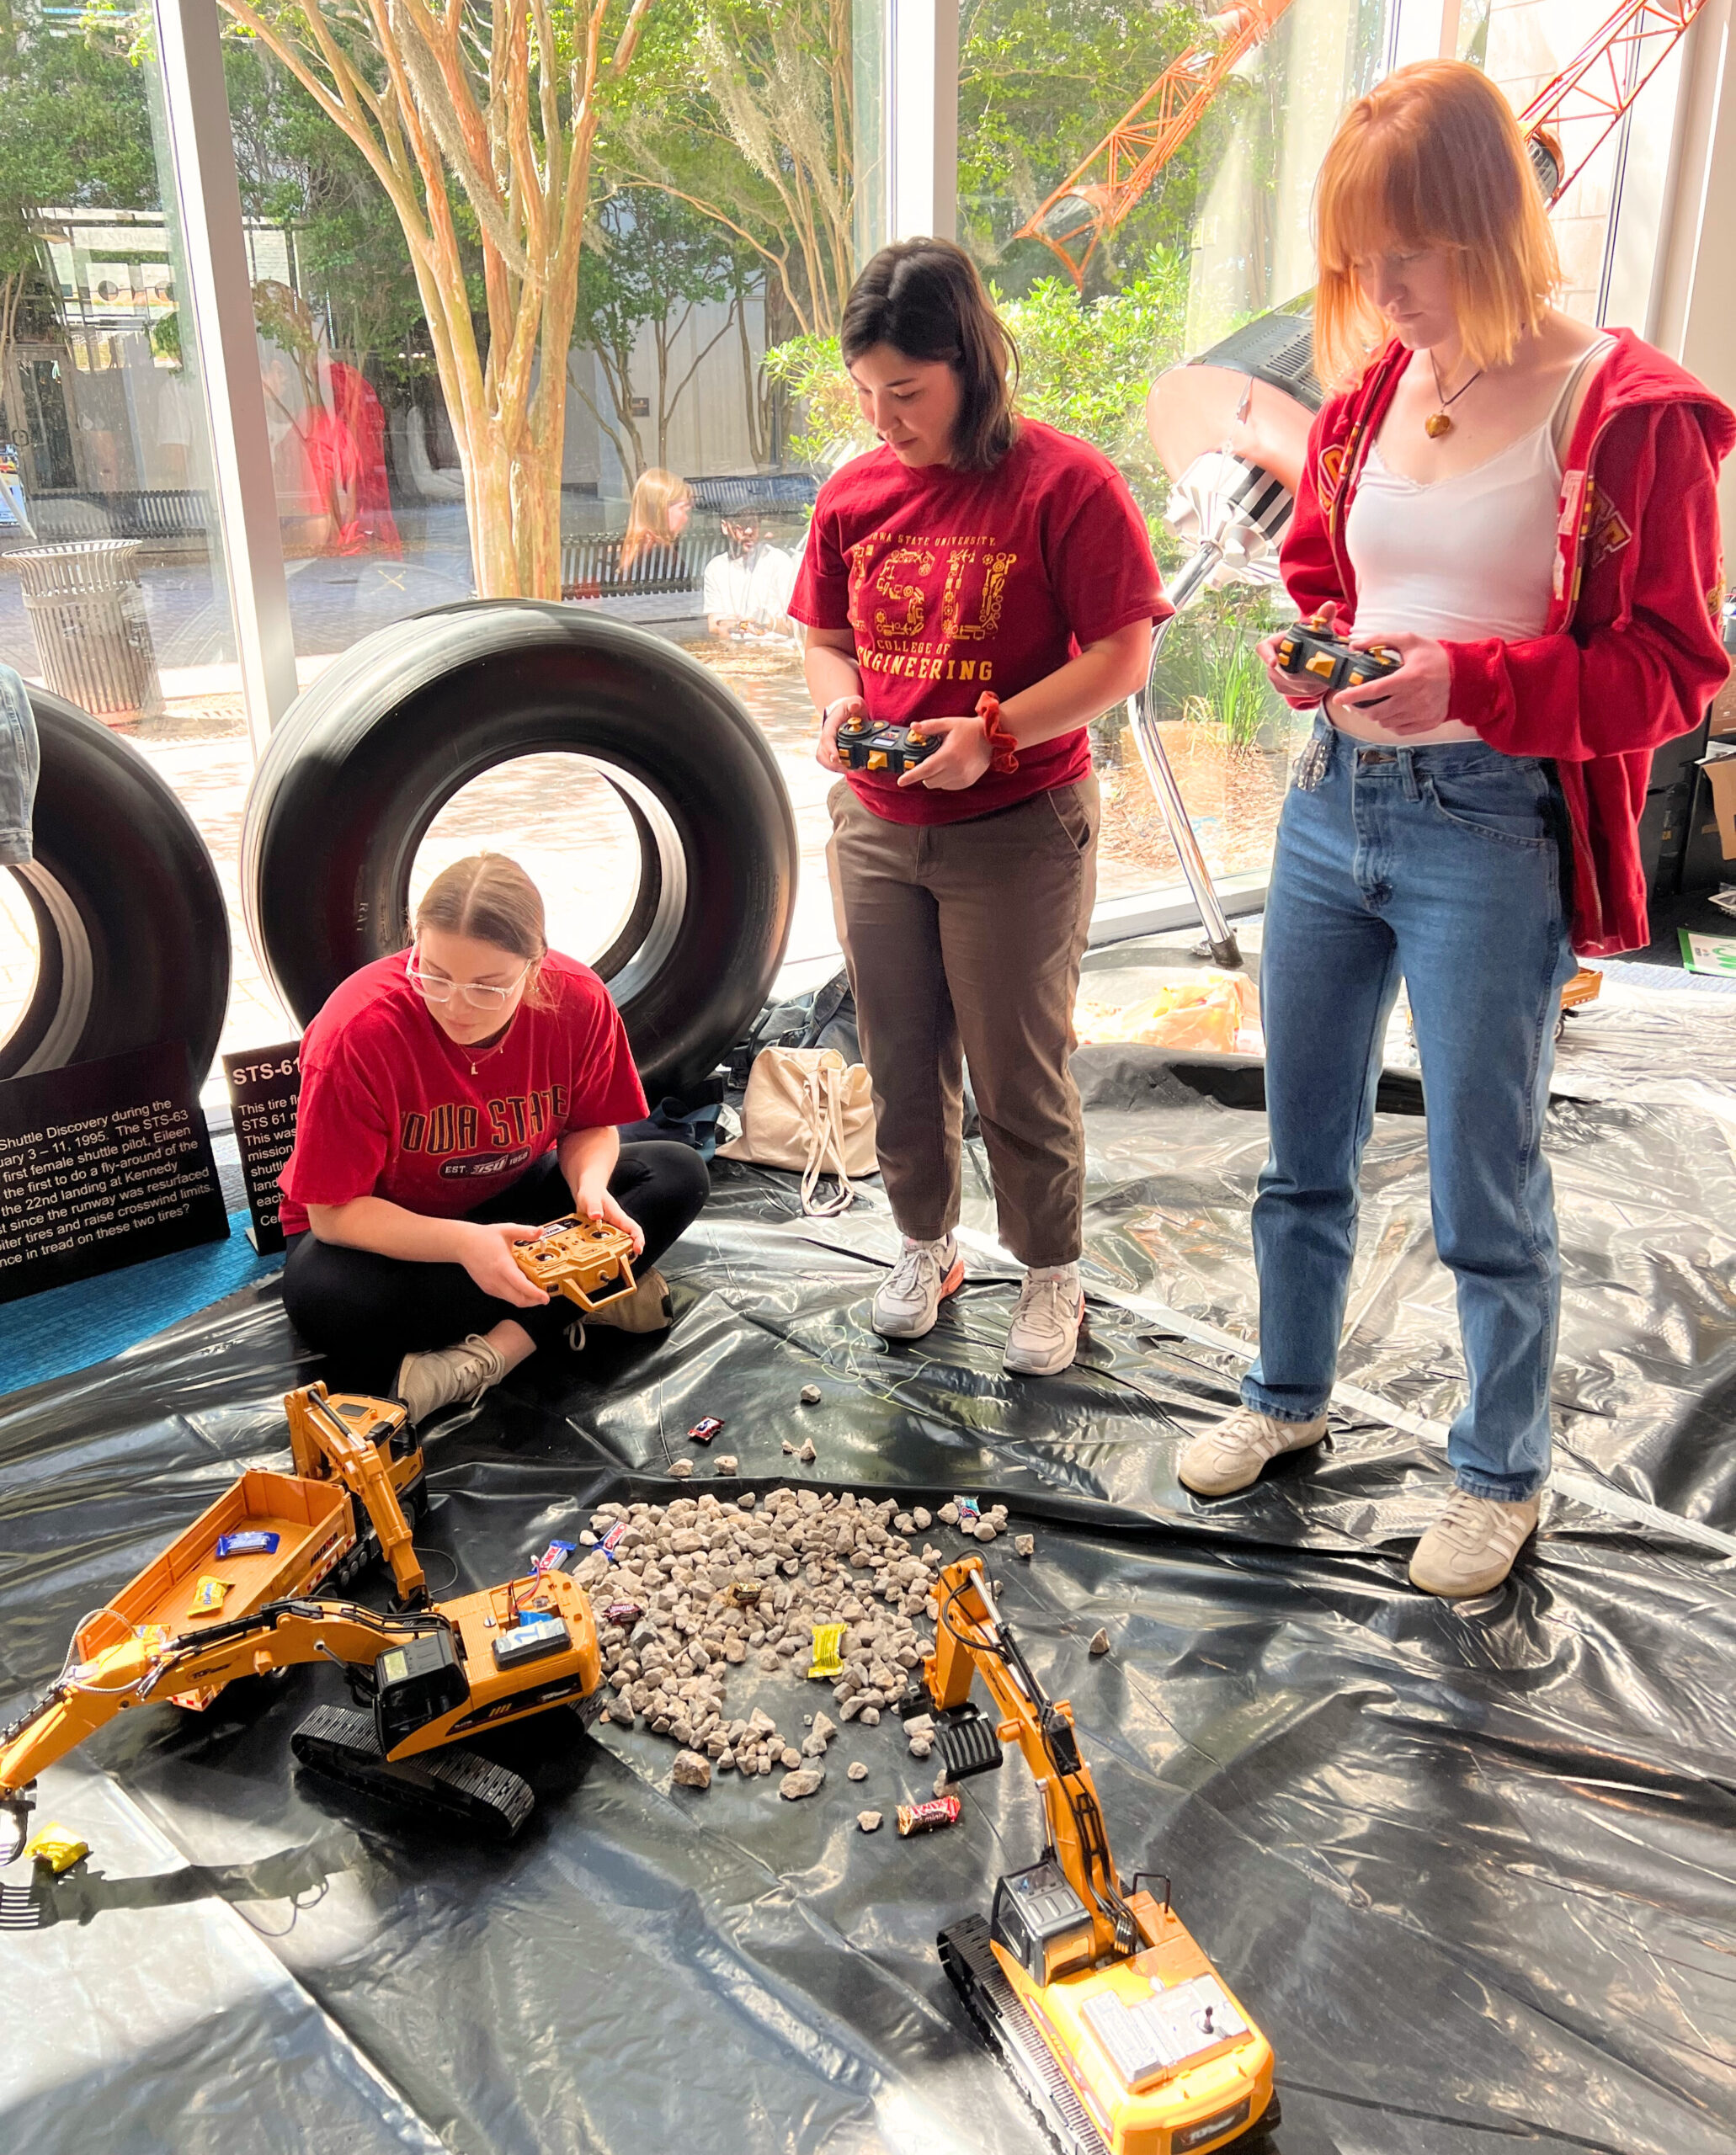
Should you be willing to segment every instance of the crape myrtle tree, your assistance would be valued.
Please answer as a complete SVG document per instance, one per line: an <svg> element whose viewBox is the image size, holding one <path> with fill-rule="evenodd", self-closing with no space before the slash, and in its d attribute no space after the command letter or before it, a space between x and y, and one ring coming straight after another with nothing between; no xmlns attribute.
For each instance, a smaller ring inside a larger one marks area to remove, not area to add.
<svg viewBox="0 0 1736 2155"><path fill-rule="evenodd" d="M240 29L264 45L364 157L402 226L462 466L475 578L483 597L556 597L560 586L560 486L571 344L599 125L627 78L652 0L221 0Z"/></svg>

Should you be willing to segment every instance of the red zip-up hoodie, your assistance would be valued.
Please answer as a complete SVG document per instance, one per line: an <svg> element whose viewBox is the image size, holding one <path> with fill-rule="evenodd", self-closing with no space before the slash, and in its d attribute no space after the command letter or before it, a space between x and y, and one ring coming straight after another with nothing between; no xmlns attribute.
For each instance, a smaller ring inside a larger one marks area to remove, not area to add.
<svg viewBox="0 0 1736 2155"><path fill-rule="evenodd" d="M1583 955L1608 955L1645 944L1649 937L1637 830L1655 747L1696 726L1731 669L1719 636L1723 589L1717 486L1718 467L1736 441L1736 417L1703 384L1626 329L1592 378L1564 460L1552 604L1542 633L1532 639L1449 641L1450 718L1467 724L1497 751L1555 760L1572 823L1574 859L1574 948ZM1316 418L1281 566L1290 595L1306 617L1330 599L1354 619L1357 591L1344 532L1364 461L1411 353L1395 339L1351 390L1328 402Z"/></svg>

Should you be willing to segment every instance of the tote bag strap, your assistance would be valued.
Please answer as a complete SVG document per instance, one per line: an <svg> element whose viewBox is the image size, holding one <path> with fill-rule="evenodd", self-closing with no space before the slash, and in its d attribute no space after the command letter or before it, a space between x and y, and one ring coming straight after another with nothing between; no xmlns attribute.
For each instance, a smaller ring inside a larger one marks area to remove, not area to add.
<svg viewBox="0 0 1736 2155"><path fill-rule="evenodd" d="M829 1217L842 1212L853 1203L855 1192L845 1167L841 1070L831 1067L810 1069L805 1079L808 1105L808 1157L801 1187L802 1211L809 1217ZM818 1183L829 1173L835 1174L839 1188L833 1196L823 1200L817 1195Z"/></svg>

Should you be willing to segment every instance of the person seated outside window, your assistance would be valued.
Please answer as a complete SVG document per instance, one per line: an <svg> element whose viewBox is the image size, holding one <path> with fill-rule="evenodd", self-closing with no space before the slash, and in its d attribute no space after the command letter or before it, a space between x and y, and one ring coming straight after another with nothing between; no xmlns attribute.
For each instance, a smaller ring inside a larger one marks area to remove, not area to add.
<svg viewBox="0 0 1736 2155"><path fill-rule="evenodd" d="M727 550L709 561L705 574L704 604L708 631L712 636L790 637L796 632L788 611L798 567L795 557L765 537L764 526L757 513L749 510L721 521Z"/></svg>
<svg viewBox="0 0 1736 2155"><path fill-rule="evenodd" d="M694 499L685 480L666 470L652 466L642 472L633 488L627 528L621 545L620 575L623 581L633 580L636 571L642 580L674 571L676 544L690 519Z"/></svg>

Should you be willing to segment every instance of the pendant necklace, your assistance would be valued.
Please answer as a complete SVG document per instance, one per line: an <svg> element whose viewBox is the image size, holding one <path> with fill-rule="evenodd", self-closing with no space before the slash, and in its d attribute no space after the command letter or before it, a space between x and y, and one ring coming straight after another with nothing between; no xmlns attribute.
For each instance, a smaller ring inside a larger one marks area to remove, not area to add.
<svg viewBox="0 0 1736 2155"><path fill-rule="evenodd" d="M498 1039L490 1046L474 1055L468 1047L461 1047L459 1051L469 1062L470 1073L473 1076L477 1075L480 1061L489 1059L501 1052L506 1044L511 1028L510 1019Z"/></svg>
<svg viewBox="0 0 1736 2155"><path fill-rule="evenodd" d="M1425 433L1430 439L1440 439L1451 430L1453 423L1448 413L1451 405L1458 400L1481 375L1483 370L1480 368L1450 397L1444 394L1432 348L1430 352L1430 365L1437 392L1438 407L1425 421Z"/></svg>

